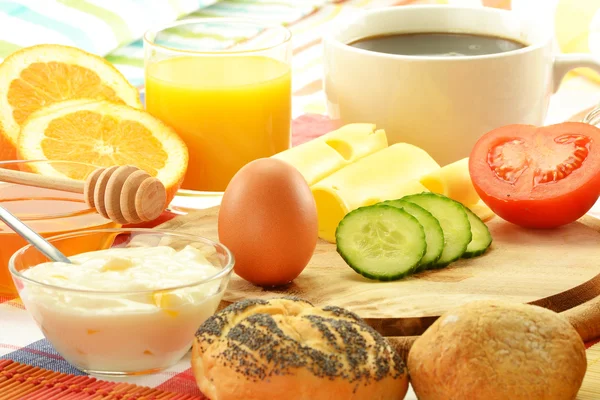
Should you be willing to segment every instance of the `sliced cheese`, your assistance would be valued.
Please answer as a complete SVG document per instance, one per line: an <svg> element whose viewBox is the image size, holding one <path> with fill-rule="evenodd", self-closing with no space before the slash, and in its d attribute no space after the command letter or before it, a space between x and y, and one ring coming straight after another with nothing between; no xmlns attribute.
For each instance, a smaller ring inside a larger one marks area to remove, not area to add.
<svg viewBox="0 0 600 400"><path fill-rule="evenodd" d="M375 130L375 124L349 124L320 137L272 156L290 164L300 171L310 186L348 165L362 158L387 147L387 138L384 130Z"/></svg>
<svg viewBox="0 0 600 400"><path fill-rule="evenodd" d="M421 177L420 182L431 192L442 194L461 203L472 210L476 214L484 221L491 218L494 214L481 200L474 187L470 177L468 165L469 159L465 158L445 166Z"/></svg>
<svg viewBox="0 0 600 400"><path fill-rule="evenodd" d="M485 222L491 219L495 216L495 214L483 201L479 201L479 202L469 207L473 213L474 213L484 222Z"/></svg>
<svg viewBox="0 0 600 400"><path fill-rule="evenodd" d="M445 166L440 169L425 175L421 178L421 183L432 192L442 194L455 200L465 205L472 205L477 203L480 199L472 183L469 172L468 163L469 159L465 158Z"/></svg>
<svg viewBox="0 0 600 400"><path fill-rule="evenodd" d="M386 200L397 199L409 194L419 193L427 190L419 181L420 177L441 168L436 161L426 152L418 147L405 143L398 143L359 160L332 174L311 187L316 202L319 222L319 236L323 239L333 243L335 239L335 231L342 218L349 212L359 207L370 205Z"/></svg>

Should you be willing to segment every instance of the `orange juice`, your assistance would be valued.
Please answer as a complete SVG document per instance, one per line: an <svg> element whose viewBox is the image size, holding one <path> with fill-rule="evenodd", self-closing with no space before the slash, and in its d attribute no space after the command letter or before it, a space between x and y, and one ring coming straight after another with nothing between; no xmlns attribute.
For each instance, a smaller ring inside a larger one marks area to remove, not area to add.
<svg viewBox="0 0 600 400"><path fill-rule="evenodd" d="M247 163L258 158L270 156L291 147L291 74L289 65L271 58L260 56L229 56L204 57L184 56L167 59L148 65L146 69L146 106L148 111L175 129L188 146L190 159L186 176L181 188L206 191L222 191L236 172Z"/></svg>
<svg viewBox="0 0 600 400"><path fill-rule="evenodd" d="M0 205L7 209L44 237L47 237L79 230L97 229L118 227L118 225L94 212L84 203L82 195L59 191L12 184L0 183ZM16 293L8 268L9 258L20 248L28 243L0 221L0 295L12 295ZM69 243L71 247L69 250L71 254L94 250L100 245L96 243L87 243L83 241ZM94 236L90 235L88 240L94 240Z"/></svg>

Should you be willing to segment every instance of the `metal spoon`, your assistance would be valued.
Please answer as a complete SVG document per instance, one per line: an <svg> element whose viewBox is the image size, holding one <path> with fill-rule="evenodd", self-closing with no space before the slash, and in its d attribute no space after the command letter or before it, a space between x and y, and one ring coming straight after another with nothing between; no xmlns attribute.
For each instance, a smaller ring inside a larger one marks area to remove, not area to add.
<svg viewBox="0 0 600 400"><path fill-rule="evenodd" d="M2 221L14 231L22 237L48 258L53 261L68 263L72 262L55 247L11 213L0 205L0 220Z"/></svg>

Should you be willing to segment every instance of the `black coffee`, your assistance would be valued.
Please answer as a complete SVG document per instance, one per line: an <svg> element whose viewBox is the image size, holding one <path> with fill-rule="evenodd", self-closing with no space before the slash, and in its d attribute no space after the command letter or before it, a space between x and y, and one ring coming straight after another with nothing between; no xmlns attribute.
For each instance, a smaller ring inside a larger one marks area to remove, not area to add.
<svg viewBox="0 0 600 400"><path fill-rule="evenodd" d="M367 37L350 43L351 46L370 51L399 55L422 56L442 56L446 57L463 56L475 56L502 53L524 48L526 45L516 41L499 37L472 34L456 33L405 33Z"/></svg>

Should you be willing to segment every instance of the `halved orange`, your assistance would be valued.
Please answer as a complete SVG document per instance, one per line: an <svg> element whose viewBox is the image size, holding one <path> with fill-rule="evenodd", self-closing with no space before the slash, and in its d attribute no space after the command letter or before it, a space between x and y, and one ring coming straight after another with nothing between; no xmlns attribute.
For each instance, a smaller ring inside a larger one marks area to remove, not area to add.
<svg viewBox="0 0 600 400"><path fill-rule="evenodd" d="M20 128L29 116L40 108L65 100L83 98L109 101L141 108L138 93L115 67L102 58L73 47L58 45L37 45L19 50L7 57L0 65L0 160L16 159L16 147Z"/></svg>
<svg viewBox="0 0 600 400"><path fill-rule="evenodd" d="M170 202L183 181L188 163L188 151L186 146L174 130L144 111L120 104L103 101L81 99L61 102L42 108L33 113L23 124L17 145L18 157L25 159L43 159L82 162L99 167L107 167L117 165L133 165L146 171L161 180L166 187L168 200ZM72 169L59 169L55 166L47 164L36 166L37 172L49 176L59 176L82 180L89 174L90 170Z"/></svg>

